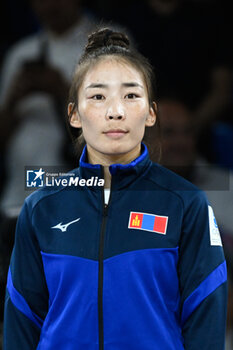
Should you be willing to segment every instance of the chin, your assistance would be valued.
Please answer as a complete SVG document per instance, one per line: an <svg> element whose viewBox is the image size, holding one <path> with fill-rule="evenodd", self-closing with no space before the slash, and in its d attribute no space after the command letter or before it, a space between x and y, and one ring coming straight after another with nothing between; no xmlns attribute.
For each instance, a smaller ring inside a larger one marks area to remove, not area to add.
<svg viewBox="0 0 233 350"><path fill-rule="evenodd" d="M102 153L107 155L109 156L120 155L128 153L131 150L126 149L128 148L122 147L118 146L120 147L115 147L109 148L103 151Z"/></svg>

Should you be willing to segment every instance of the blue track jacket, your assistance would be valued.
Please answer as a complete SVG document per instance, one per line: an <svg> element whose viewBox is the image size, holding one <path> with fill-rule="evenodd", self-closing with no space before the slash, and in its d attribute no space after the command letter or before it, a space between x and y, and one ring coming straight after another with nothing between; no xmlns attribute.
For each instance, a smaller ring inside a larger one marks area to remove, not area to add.
<svg viewBox="0 0 233 350"><path fill-rule="evenodd" d="M124 165L116 164L109 167L112 177L111 193L108 207L104 205L103 188L83 186L46 188L36 191L26 199L18 220L14 247L9 270L6 294L4 328L4 350L184 350L224 350L226 307L226 265L216 220L203 192L179 176L150 161L146 147L142 144L142 154L130 164ZM79 178L103 177L103 168L99 165L92 165L86 162L86 149L84 149L80 162L80 167L74 171Z"/></svg>

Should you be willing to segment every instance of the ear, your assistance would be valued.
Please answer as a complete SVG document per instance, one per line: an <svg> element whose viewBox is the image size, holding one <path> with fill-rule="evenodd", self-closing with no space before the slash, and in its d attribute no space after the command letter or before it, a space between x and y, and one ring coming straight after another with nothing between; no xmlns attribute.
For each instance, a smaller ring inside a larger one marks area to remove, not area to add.
<svg viewBox="0 0 233 350"><path fill-rule="evenodd" d="M69 103L68 106L68 114L70 117L70 125L75 128L81 128L81 122L78 110L76 107L74 109L74 103Z"/></svg>
<svg viewBox="0 0 233 350"><path fill-rule="evenodd" d="M147 117L145 125L148 127L151 127L155 124L157 115L157 104L154 102L152 102L152 105L154 106L150 106L149 111L149 113Z"/></svg>

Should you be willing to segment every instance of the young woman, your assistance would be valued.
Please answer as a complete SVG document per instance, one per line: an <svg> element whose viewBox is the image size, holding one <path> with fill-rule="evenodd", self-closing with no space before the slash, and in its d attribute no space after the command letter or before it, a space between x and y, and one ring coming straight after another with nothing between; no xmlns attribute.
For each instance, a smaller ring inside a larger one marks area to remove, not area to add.
<svg viewBox="0 0 233 350"><path fill-rule="evenodd" d="M151 67L145 58L131 48L126 35L103 28L89 36L87 46L74 75L68 110L73 131L81 129L86 144L79 162L79 168L74 171L78 178L87 180L94 176L105 180L104 188L96 186L62 187L37 191L27 198L18 220L14 249L9 270L5 308L4 350L55 350L183 350L224 350L226 307L226 267L219 233L212 209L201 191L177 175L150 161L146 146L141 143L146 126L151 127L156 121L156 105L152 85L153 79Z"/></svg>

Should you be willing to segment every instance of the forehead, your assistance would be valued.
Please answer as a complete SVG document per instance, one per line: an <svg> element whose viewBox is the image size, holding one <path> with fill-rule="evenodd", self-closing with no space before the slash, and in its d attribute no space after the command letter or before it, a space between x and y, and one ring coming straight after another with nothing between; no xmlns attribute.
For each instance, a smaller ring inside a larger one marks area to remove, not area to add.
<svg viewBox="0 0 233 350"><path fill-rule="evenodd" d="M143 73L137 68L132 64L126 60L119 58L109 56L102 58L93 64L91 66L85 75L83 85L85 85L91 82L98 82L111 84L112 83L117 83L121 84L122 82L133 81L139 83L145 87Z"/></svg>

